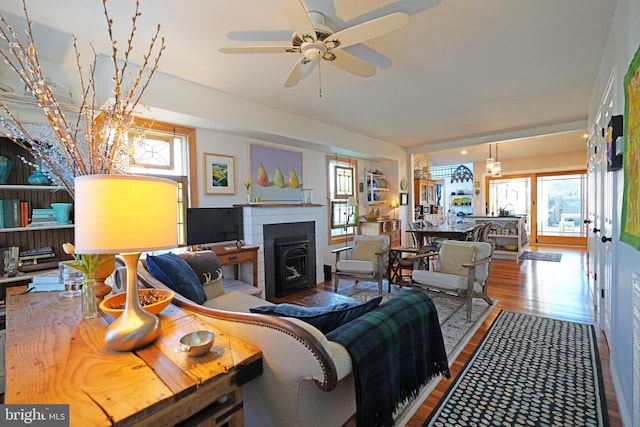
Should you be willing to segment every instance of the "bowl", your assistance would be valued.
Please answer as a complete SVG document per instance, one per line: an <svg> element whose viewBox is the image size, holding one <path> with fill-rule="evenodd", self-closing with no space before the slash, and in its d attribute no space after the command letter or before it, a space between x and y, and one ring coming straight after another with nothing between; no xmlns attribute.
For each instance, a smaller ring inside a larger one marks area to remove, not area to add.
<svg viewBox="0 0 640 427"><path fill-rule="evenodd" d="M189 356L200 356L208 353L214 342L215 338L215 333L208 330L198 330L200 331L195 331L183 336L180 340L180 346L175 349L176 352L184 352Z"/></svg>
<svg viewBox="0 0 640 427"><path fill-rule="evenodd" d="M379 215L364 215L364 217L367 221L372 222L377 221Z"/></svg>
<svg viewBox="0 0 640 427"><path fill-rule="evenodd" d="M173 291L160 289L139 289L139 297L143 308L150 313L155 314L159 313L170 304L173 299L175 294ZM123 311L126 298L126 293L122 292L111 296L100 302L99 307L103 312L111 317L118 318ZM142 301L149 301L152 297L156 302L144 304Z"/></svg>
<svg viewBox="0 0 640 427"><path fill-rule="evenodd" d="M506 244L508 245L504 245L504 249L508 251L516 251L517 249L517 245L516 245Z"/></svg>

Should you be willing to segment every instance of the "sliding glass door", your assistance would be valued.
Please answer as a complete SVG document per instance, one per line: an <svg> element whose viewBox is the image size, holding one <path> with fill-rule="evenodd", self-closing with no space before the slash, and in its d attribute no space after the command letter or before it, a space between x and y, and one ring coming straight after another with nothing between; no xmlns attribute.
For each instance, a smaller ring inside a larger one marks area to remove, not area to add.
<svg viewBox="0 0 640 427"><path fill-rule="evenodd" d="M525 216L527 229L530 236L530 241L540 243L577 244L586 244L586 230L585 226L587 193L586 186L586 172L563 172L492 177L488 177L487 213L491 215L512 215Z"/></svg>

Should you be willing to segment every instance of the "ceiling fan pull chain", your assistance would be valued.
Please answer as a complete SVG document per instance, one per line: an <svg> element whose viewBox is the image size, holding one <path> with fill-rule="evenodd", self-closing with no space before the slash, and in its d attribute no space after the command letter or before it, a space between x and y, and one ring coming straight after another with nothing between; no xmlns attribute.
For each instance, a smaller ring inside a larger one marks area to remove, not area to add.
<svg viewBox="0 0 640 427"><path fill-rule="evenodd" d="M319 85L319 96L321 99L322 95L322 90L321 73L321 69L322 59L321 57L318 61L318 67Z"/></svg>

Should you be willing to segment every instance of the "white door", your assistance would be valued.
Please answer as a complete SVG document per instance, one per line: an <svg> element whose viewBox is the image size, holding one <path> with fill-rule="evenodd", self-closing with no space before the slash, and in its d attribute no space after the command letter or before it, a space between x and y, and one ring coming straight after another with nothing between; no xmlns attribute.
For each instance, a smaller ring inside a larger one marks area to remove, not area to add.
<svg viewBox="0 0 640 427"><path fill-rule="evenodd" d="M608 336L610 331L611 309L610 298L613 273L613 246L611 241L613 234L612 228L615 198L613 190L613 172L607 172L606 146L605 139L606 129L612 114L613 98L613 87L615 80L615 69L611 75L604 94L594 125L595 146L594 165L593 169L595 190L595 212L592 232L589 238L589 247L590 253L593 257L595 276L596 303L597 319L603 332Z"/></svg>
<svg viewBox="0 0 640 427"><path fill-rule="evenodd" d="M598 211L597 206L599 206L601 195L601 186L597 184L599 175L600 174L596 174L597 156L596 126L594 124L590 132L587 145L587 185L588 189L587 208L586 231L588 252L587 253L587 275L590 293L598 317L599 303L598 291L596 282L600 243L598 236L594 231L597 226L596 218Z"/></svg>

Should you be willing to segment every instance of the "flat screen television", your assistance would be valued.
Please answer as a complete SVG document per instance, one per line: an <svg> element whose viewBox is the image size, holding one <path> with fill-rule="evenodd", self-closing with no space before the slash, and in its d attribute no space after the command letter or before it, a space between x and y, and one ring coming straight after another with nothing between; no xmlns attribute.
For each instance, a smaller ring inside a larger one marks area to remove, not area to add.
<svg viewBox="0 0 640 427"><path fill-rule="evenodd" d="M214 244L226 242L232 242L234 243L243 239L243 216L241 207L220 207L218 208L188 208L186 215L186 235L187 245L199 245Z"/></svg>

